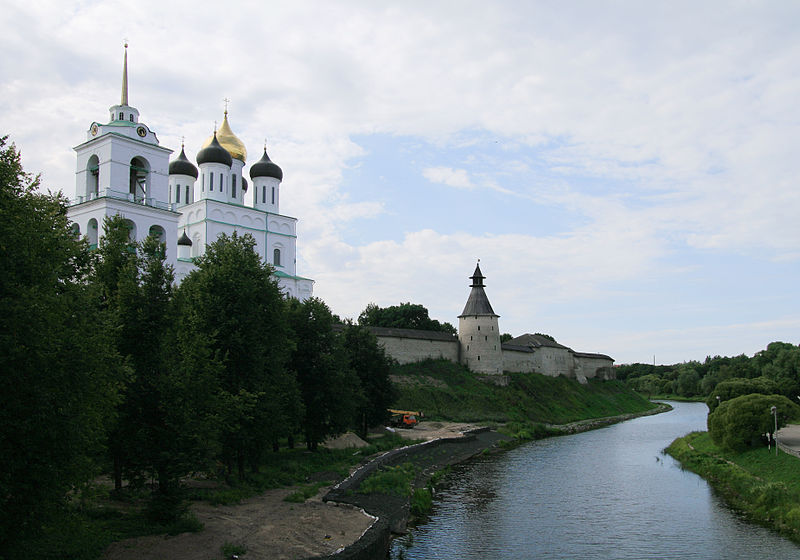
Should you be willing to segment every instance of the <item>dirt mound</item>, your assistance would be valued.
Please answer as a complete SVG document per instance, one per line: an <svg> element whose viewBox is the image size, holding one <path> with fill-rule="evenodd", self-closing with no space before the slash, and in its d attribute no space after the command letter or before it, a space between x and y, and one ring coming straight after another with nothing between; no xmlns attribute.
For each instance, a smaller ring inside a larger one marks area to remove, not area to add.
<svg viewBox="0 0 800 560"><path fill-rule="evenodd" d="M324 447L334 449L361 448L370 445L352 432L348 432L338 437L327 440L321 445Z"/></svg>

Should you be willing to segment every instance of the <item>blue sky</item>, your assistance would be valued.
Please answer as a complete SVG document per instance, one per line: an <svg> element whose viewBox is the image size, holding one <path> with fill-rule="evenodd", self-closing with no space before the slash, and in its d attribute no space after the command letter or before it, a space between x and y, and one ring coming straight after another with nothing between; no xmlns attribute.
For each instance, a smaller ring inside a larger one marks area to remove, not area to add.
<svg viewBox="0 0 800 560"><path fill-rule="evenodd" d="M672 363L718 355L753 354L775 340L800 343L800 197L797 148L800 138L800 5L792 2L679 2L596 1L438 2L232 2L201 10L196 3L115 0L70 2L10 0L0 14L0 130L21 148L26 169L42 173L44 186L74 196L74 151L92 120L102 120L119 98L123 38L129 40L130 101L165 146L178 150L183 137L191 159L222 115L223 98L230 98L230 123L255 162L266 137L271 158L284 169L281 211L299 218L298 273L316 280L315 293L343 317L355 317L371 301L383 306L409 301L426 305L434 318L455 324L469 293L468 278L480 257L490 299L505 333L546 332L576 350L608 353L618 362Z"/></svg>

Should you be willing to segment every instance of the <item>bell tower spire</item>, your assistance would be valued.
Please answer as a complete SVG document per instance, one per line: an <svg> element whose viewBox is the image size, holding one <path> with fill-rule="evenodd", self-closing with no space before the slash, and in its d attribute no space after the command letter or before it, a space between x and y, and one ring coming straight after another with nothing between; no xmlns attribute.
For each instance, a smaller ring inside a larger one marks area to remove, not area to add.
<svg viewBox="0 0 800 560"><path fill-rule="evenodd" d="M122 81L121 104L123 106L128 106L128 88L127 65L127 54L128 44L127 39L124 44L125 51L124 52L124 60Z"/></svg>

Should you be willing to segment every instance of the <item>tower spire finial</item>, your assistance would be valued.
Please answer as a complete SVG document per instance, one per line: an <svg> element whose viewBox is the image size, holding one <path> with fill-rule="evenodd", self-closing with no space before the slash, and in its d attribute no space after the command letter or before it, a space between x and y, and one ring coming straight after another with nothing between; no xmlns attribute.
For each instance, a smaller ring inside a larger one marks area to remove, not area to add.
<svg viewBox="0 0 800 560"><path fill-rule="evenodd" d="M121 105L126 106L128 105L128 89L127 66L127 56L128 42L125 38L124 47L125 49L122 84Z"/></svg>
<svg viewBox="0 0 800 560"><path fill-rule="evenodd" d="M226 97L223 100L225 104L224 115L227 116L228 112L228 104L230 101L230 99Z"/></svg>

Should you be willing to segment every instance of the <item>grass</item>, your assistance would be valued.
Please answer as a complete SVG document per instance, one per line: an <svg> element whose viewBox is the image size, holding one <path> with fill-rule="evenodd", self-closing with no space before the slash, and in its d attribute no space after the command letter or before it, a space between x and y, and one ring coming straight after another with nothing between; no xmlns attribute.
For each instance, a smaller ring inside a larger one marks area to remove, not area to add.
<svg viewBox="0 0 800 560"><path fill-rule="evenodd" d="M220 551L223 558L227 560L236 555L244 555L247 551L246 547L229 542L225 542L221 547Z"/></svg>
<svg viewBox="0 0 800 560"><path fill-rule="evenodd" d="M403 497L412 495L412 484L417 472L415 467L412 463L408 462L394 467L390 466L383 468L369 476L360 484L358 492L362 494L372 494L376 493L385 494L391 494Z"/></svg>
<svg viewBox="0 0 800 560"><path fill-rule="evenodd" d="M298 490L290 494L284 498L284 501L292 503L302 503L314 496L319 492L319 489L327 485L327 482L318 482L301 486Z"/></svg>
<svg viewBox="0 0 800 560"><path fill-rule="evenodd" d="M676 440L667 448L667 452L674 457L686 468L705 478L733 508L741 511L752 521L774 529L796 542L800 542L800 480L797 475L800 468L800 459L782 452L776 455L765 448L755 448L741 453L731 452L715 446L707 432L695 432Z"/></svg>
<svg viewBox="0 0 800 560"><path fill-rule="evenodd" d="M581 384L576 380L563 377L550 377L537 374L508 373L509 384L505 387L485 382L484 377L474 374L461 365L445 360L431 360L419 363L394 366L392 373L397 382L400 396L395 405L398 409L423 410L426 420L440 420L466 422L495 422L546 423L559 424L632 412L641 412L654 408L653 404L618 381L591 380L586 384Z"/></svg>

